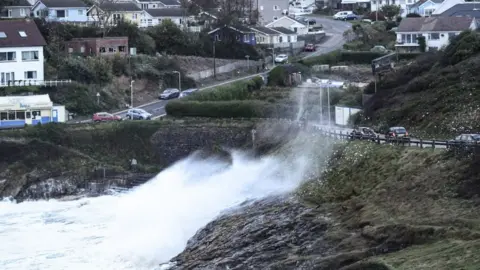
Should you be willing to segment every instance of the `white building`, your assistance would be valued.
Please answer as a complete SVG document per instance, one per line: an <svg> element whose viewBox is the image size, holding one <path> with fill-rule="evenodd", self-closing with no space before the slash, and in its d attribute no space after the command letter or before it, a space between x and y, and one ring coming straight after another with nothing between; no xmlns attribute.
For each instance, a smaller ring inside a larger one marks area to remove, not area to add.
<svg viewBox="0 0 480 270"><path fill-rule="evenodd" d="M400 6L400 14L398 14L402 17L405 17L408 13L408 6L415 4L419 0L372 0L370 1L371 7L371 11L374 12L378 10L381 10L382 7L386 5L395 5Z"/></svg>
<svg viewBox="0 0 480 270"><path fill-rule="evenodd" d="M21 127L28 125L35 125L40 123L43 124L53 122L65 122L67 119L67 113L64 106L58 105L54 105L48 94L43 95L19 96L6 96L0 97L0 129L8 128Z"/></svg>
<svg viewBox="0 0 480 270"><path fill-rule="evenodd" d="M276 20L267 24L266 27L272 28L273 27L283 27L288 29L291 30L299 35L303 35L308 34L308 27L307 25L288 16L284 16Z"/></svg>
<svg viewBox="0 0 480 270"><path fill-rule="evenodd" d="M468 29L474 30L477 29L477 24L475 19L470 17L419 17L417 18L404 18L401 22L396 32L397 38L396 48L400 52L416 52L421 51L418 42L418 37L425 36L426 46L426 51L433 50L437 50L449 44L449 39Z"/></svg>
<svg viewBox="0 0 480 270"><path fill-rule="evenodd" d="M44 55L43 50L46 43L42 35L36 25L34 21L26 19L20 20L0 20L0 87L16 85L42 85L44 78Z"/></svg>

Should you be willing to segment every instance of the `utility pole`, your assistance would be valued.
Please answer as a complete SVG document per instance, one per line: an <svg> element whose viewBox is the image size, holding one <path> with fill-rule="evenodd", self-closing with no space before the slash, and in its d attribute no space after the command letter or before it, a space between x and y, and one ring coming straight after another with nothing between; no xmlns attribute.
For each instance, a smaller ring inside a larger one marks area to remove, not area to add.
<svg viewBox="0 0 480 270"><path fill-rule="evenodd" d="M323 125L323 85L321 85L320 88L320 125Z"/></svg>
<svg viewBox="0 0 480 270"><path fill-rule="evenodd" d="M216 47L216 38L214 35L213 48L213 75L215 79L216 77L216 49L215 51Z"/></svg>
<svg viewBox="0 0 480 270"><path fill-rule="evenodd" d="M133 98L133 86L134 80L131 80L130 86L131 98L131 104L130 106L133 110L134 106L133 108L134 103Z"/></svg>
<svg viewBox="0 0 480 270"><path fill-rule="evenodd" d="M96 95L97 99L97 105L99 105L100 99L100 94L98 91Z"/></svg>
<svg viewBox="0 0 480 270"><path fill-rule="evenodd" d="M173 73L177 73L178 75L178 85L180 92L181 90L181 75L180 71L173 71Z"/></svg>

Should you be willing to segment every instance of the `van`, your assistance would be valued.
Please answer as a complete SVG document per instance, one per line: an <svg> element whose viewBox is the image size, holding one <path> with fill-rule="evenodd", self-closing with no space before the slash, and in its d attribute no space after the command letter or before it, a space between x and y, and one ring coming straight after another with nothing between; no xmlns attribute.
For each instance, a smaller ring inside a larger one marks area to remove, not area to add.
<svg viewBox="0 0 480 270"><path fill-rule="evenodd" d="M353 11L342 11L338 12L332 17L336 20L345 20L348 15L353 15Z"/></svg>

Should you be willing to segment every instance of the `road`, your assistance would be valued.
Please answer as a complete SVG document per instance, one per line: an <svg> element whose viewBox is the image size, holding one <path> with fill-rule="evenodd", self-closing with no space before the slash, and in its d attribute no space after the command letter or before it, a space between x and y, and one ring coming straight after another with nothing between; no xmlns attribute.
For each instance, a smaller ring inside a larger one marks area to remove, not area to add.
<svg viewBox="0 0 480 270"><path fill-rule="evenodd" d="M328 17L313 14L304 16L315 20L317 25L322 25L325 32L328 38L325 42L317 46L317 51L308 55L302 58L304 59L328 53L343 48L343 45L346 41L343 36L344 32L352 27L351 23L343 21L337 21L332 19Z"/></svg>

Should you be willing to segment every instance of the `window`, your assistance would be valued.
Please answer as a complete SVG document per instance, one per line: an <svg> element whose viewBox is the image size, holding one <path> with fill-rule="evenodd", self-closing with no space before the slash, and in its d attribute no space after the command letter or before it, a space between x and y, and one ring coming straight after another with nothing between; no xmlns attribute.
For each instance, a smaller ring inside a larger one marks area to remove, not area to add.
<svg viewBox="0 0 480 270"><path fill-rule="evenodd" d="M8 9L8 17L11 18L12 16L12 10L10 9Z"/></svg>
<svg viewBox="0 0 480 270"><path fill-rule="evenodd" d="M27 79L37 79L37 72L35 71L26 71L24 74L24 78Z"/></svg>
<svg viewBox="0 0 480 270"><path fill-rule="evenodd" d="M25 31L20 31L18 32L21 37L27 37L27 35Z"/></svg>
<svg viewBox="0 0 480 270"><path fill-rule="evenodd" d="M279 6L278 5L274 5L273 8L273 10L280 10Z"/></svg>
<svg viewBox="0 0 480 270"><path fill-rule="evenodd" d="M135 12L133 15L132 13L132 17L135 21L137 19L137 15Z"/></svg>
<svg viewBox="0 0 480 270"><path fill-rule="evenodd" d="M40 117L41 116L41 112L39 111L32 111L33 120L34 118L35 120L37 116Z"/></svg>
<svg viewBox="0 0 480 270"><path fill-rule="evenodd" d="M440 39L439 33L430 33L429 38L431 40L436 40Z"/></svg>
<svg viewBox="0 0 480 270"><path fill-rule="evenodd" d="M8 120L8 116L7 112L1 112L0 115L0 120Z"/></svg>
<svg viewBox="0 0 480 270"><path fill-rule="evenodd" d="M7 37L5 32L0 32L0 38L6 38Z"/></svg>
<svg viewBox="0 0 480 270"><path fill-rule="evenodd" d="M3 72L1 73L0 74L0 85L8 85L10 81L14 81L15 79L15 73L13 72Z"/></svg>
<svg viewBox="0 0 480 270"><path fill-rule="evenodd" d="M83 53L85 52L85 47L83 46L80 47L80 52Z"/></svg>
<svg viewBox="0 0 480 270"><path fill-rule="evenodd" d="M456 33L452 32L450 33L448 33L448 38L451 39L455 37L456 35Z"/></svg>
<svg viewBox="0 0 480 270"><path fill-rule="evenodd" d="M125 52L126 50L126 46L118 46L118 51L121 52Z"/></svg>
<svg viewBox="0 0 480 270"><path fill-rule="evenodd" d="M16 61L16 52L0 52L0 61Z"/></svg>
<svg viewBox="0 0 480 270"><path fill-rule="evenodd" d="M25 111L16 111L16 119L23 120L25 119Z"/></svg>
<svg viewBox="0 0 480 270"><path fill-rule="evenodd" d="M22 61L38 61L38 51L24 51L26 52L22 52Z"/></svg>
<svg viewBox="0 0 480 270"><path fill-rule="evenodd" d="M100 47L99 50L100 53L105 53L106 51L105 47Z"/></svg>
<svg viewBox="0 0 480 270"><path fill-rule="evenodd" d="M81 10L78 10L78 15L83 15L83 10L79 9Z"/></svg>
<svg viewBox="0 0 480 270"><path fill-rule="evenodd" d="M66 16L66 11L64 10L56 10L56 17L61 18L65 18Z"/></svg>
<svg viewBox="0 0 480 270"><path fill-rule="evenodd" d="M249 36L248 35L244 35L244 42L249 42Z"/></svg>
<svg viewBox="0 0 480 270"><path fill-rule="evenodd" d="M110 53L116 52L116 49L114 48L109 48L108 51Z"/></svg>
<svg viewBox="0 0 480 270"><path fill-rule="evenodd" d="M69 53L73 53L73 48L69 47L68 50Z"/></svg>
<svg viewBox="0 0 480 270"><path fill-rule="evenodd" d="M27 111L26 114L26 119L30 119L31 117L31 112Z"/></svg>
<svg viewBox="0 0 480 270"><path fill-rule="evenodd" d="M8 111L8 120L15 120L16 115L15 112L16 111Z"/></svg>

